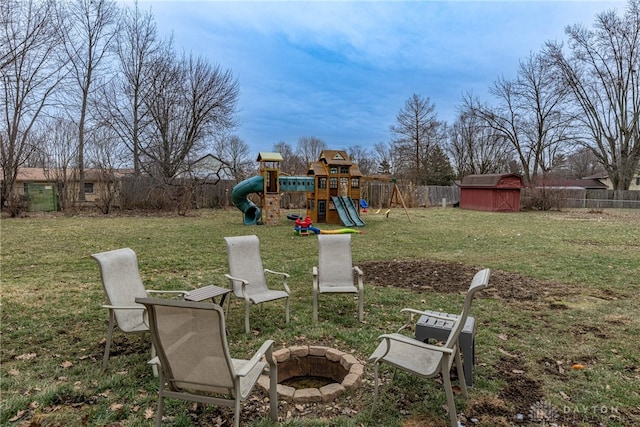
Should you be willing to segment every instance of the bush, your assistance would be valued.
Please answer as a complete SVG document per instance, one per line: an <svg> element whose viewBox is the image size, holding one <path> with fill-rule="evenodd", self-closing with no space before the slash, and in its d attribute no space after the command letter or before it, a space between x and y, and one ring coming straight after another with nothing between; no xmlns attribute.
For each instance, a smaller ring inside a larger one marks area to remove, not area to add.
<svg viewBox="0 0 640 427"><path fill-rule="evenodd" d="M561 190L550 189L542 187L543 188L529 188L527 192L523 192L521 200L521 205L523 209L538 210L546 211L553 210L562 210L564 203L564 198Z"/></svg>

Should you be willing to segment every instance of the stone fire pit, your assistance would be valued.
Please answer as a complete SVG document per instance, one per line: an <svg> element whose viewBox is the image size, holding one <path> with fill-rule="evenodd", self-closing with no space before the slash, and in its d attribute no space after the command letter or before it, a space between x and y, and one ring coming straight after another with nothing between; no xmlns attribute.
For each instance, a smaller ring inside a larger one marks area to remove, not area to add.
<svg viewBox="0 0 640 427"><path fill-rule="evenodd" d="M302 345L280 349L273 352L273 356L278 365L278 381L277 390L279 399L291 402L307 403L312 402L331 402L347 389L354 389L360 386L362 376L364 372L364 366L352 355L333 348L311 345ZM316 387L306 388L294 387L282 383L291 381L295 383L299 378L302 385L305 377L327 379L327 385ZM269 379L268 375L262 375L258 382L259 386L268 392L269 388Z"/></svg>

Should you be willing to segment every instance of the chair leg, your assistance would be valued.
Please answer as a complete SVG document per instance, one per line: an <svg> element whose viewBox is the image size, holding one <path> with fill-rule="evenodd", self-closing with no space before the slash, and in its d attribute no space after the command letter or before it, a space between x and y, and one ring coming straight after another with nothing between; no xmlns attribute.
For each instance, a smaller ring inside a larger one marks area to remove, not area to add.
<svg viewBox="0 0 640 427"><path fill-rule="evenodd" d="M463 397L466 399L468 398L468 393L467 389L465 373L463 365L461 358L459 349L457 349L455 355L457 372L458 374L458 379Z"/></svg>
<svg viewBox="0 0 640 427"><path fill-rule="evenodd" d="M236 393L234 409L234 427L239 427L240 423L240 418L241 404L239 395Z"/></svg>
<svg viewBox="0 0 640 427"><path fill-rule="evenodd" d="M153 375L154 377L158 377L159 373L158 372L158 367L156 364L152 364L152 369ZM151 347L151 360L155 359L156 355L156 352L155 347L152 342Z"/></svg>
<svg viewBox="0 0 640 427"><path fill-rule="evenodd" d="M229 313L231 306L231 297L229 297L229 301L227 303L227 309L224 314L225 316L225 323L227 323Z"/></svg>
<svg viewBox="0 0 640 427"><path fill-rule="evenodd" d="M374 401L377 400L378 395L379 383L379 368L380 364L379 363L375 363L374 368Z"/></svg>
<svg viewBox="0 0 640 427"><path fill-rule="evenodd" d="M162 418L164 403L163 399L164 399L163 395L164 383L162 372L160 372L159 375L159 383L158 400L158 404L156 418L156 427L161 427L162 423Z"/></svg>
<svg viewBox="0 0 640 427"><path fill-rule="evenodd" d="M286 300L285 304L286 320L286 324L288 324L290 320L290 310L289 312L290 302L289 297L287 297Z"/></svg>
<svg viewBox="0 0 640 427"><path fill-rule="evenodd" d="M360 292L359 295L359 321L362 322L363 322L363 305L364 303L363 292Z"/></svg>
<svg viewBox="0 0 640 427"><path fill-rule="evenodd" d="M108 331L103 359L102 368L103 374L107 370L108 366L110 350L111 344L112 346L113 333L115 325L115 318L113 310L109 308L109 322Z"/></svg>
<svg viewBox="0 0 640 427"><path fill-rule="evenodd" d="M314 290L313 301L313 319L314 323L318 321L318 295Z"/></svg>
<svg viewBox="0 0 640 427"><path fill-rule="evenodd" d="M275 364L269 366L270 385L269 389L270 409L270 413L272 421L277 422L278 420L278 414L277 405L278 401L277 390L277 364L273 363Z"/></svg>
<svg viewBox="0 0 640 427"><path fill-rule="evenodd" d="M250 332L250 327L249 316L251 302L245 302L245 330L246 334L249 334Z"/></svg>
<svg viewBox="0 0 640 427"><path fill-rule="evenodd" d="M372 413L372 415L375 410L377 403L378 396L379 380L379 363L375 363L374 366L374 399L373 401L371 413Z"/></svg>
<svg viewBox="0 0 640 427"><path fill-rule="evenodd" d="M442 363L442 369L443 385L445 389L446 398L447 398L448 409L451 427L458 427L456 410L450 377L450 371L446 368L450 365L444 361Z"/></svg>

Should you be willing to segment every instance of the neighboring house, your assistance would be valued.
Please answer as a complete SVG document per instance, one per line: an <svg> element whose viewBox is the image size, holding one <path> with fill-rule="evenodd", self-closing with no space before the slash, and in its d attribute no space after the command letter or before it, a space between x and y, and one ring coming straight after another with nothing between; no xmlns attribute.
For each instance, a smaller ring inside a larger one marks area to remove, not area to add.
<svg viewBox="0 0 640 427"><path fill-rule="evenodd" d="M605 190L606 189L613 190L613 186L607 172L601 172L584 178L582 179L589 180L596 180L606 186ZM629 187L629 190L640 191L640 171L637 171L634 176Z"/></svg>
<svg viewBox="0 0 640 427"><path fill-rule="evenodd" d="M552 176L547 176L543 178L539 177L536 181L536 187L541 188L541 187L557 189L575 189L598 190L607 190L607 185L595 178L589 178L575 179Z"/></svg>
<svg viewBox="0 0 640 427"><path fill-rule="evenodd" d="M79 191L79 184L76 169L67 169L65 178L62 169L28 168L19 168L13 188L13 194L28 196L30 201L29 210L34 211L47 211L59 209L60 197L64 190L75 200ZM85 169L85 182L84 186L86 202L95 202L105 190L107 184L100 169ZM125 173L119 171L114 173L116 179L123 177Z"/></svg>

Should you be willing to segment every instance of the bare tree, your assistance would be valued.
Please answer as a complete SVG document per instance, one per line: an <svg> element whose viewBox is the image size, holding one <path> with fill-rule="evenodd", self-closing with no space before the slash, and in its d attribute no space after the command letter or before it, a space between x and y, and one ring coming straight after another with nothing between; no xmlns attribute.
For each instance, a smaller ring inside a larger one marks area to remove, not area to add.
<svg viewBox="0 0 640 427"><path fill-rule="evenodd" d="M207 142L215 135L223 135L236 126L235 112L239 90L237 81L229 70L225 71L218 66L212 66L204 58L188 55L177 61L171 48L166 46L164 51L157 56L152 68L153 72L150 78L150 86L144 100L152 121L148 145L141 147L143 158L143 168L158 180L169 182L177 175L185 170L189 163L205 151Z"/></svg>
<svg viewBox="0 0 640 427"><path fill-rule="evenodd" d="M126 149L119 137L113 130L107 127L102 127L90 134L92 142L88 147L89 163L97 174L96 198L95 203L104 215L110 213L116 204L118 191L119 179L119 171L128 160Z"/></svg>
<svg viewBox="0 0 640 427"><path fill-rule="evenodd" d="M596 174L600 170L601 167L597 157L594 154L592 150L586 147L582 147L567 156L565 162L565 167L568 173L568 177L573 178L582 178Z"/></svg>
<svg viewBox="0 0 640 427"><path fill-rule="evenodd" d="M508 162L513 159L511 146L502 135L497 132L471 111L466 110L461 112L449 132L449 153L454 162L457 178L461 179L468 174L485 174L506 172L508 168Z"/></svg>
<svg viewBox="0 0 640 427"><path fill-rule="evenodd" d="M398 163L396 151L395 152L393 142L380 142L375 144L374 145L374 156L377 166L375 172L379 174L396 176L397 172L397 167Z"/></svg>
<svg viewBox="0 0 640 427"><path fill-rule="evenodd" d="M54 92L63 77L62 66L58 56L59 40L52 18L55 14L54 3L50 1L24 0L6 0L0 7L2 14L2 26L0 36L0 64L2 68L0 92L3 101L2 128L0 132L0 164L3 176L0 197L2 204L8 202L19 169L38 148L31 135L39 118L52 102Z"/></svg>
<svg viewBox="0 0 640 427"><path fill-rule="evenodd" d="M114 79L109 86L105 86L101 97L99 110L103 123L112 128L126 145L132 155L134 174L139 176L141 169L141 145L149 126L150 118L144 104L147 88L146 82L151 72L150 68L152 59L157 53L161 45L157 40L157 29L151 12L144 12L140 10L137 0L134 5L123 10L121 27L116 39L116 53L118 58L119 72L118 78Z"/></svg>
<svg viewBox="0 0 640 427"><path fill-rule="evenodd" d="M562 83L569 89L578 108L581 123L590 137L585 143L591 149L608 173L614 188L618 190L628 189L637 170L640 159L640 0L629 0L626 11L621 18L614 9L598 14L592 30L578 24L567 27L566 32L569 38L568 52L564 53L562 44L551 42L547 44L546 51L562 78Z"/></svg>
<svg viewBox="0 0 640 427"><path fill-rule="evenodd" d="M296 152L301 158L304 163L308 165L312 162L314 162L318 160L322 151L326 150L327 146L326 142L321 139L317 137L309 136L304 136L299 138L297 142Z"/></svg>
<svg viewBox="0 0 640 427"><path fill-rule="evenodd" d="M42 165L46 172L48 178L56 183L60 202L60 208L64 210L71 206L75 200L76 195L72 191L74 174L76 170L75 165L77 158L77 136L78 128L69 120L60 116L55 116L45 121L44 125L46 130L47 137L41 147Z"/></svg>
<svg viewBox="0 0 640 427"><path fill-rule="evenodd" d="M357 165L361 173L366 176L375 173L376 169L376 162L374 154L368 149L359 145L354 145L346 150L352 162Z"/></svg>
<svg viewBox="0 0 640 427"><path fill-rule="evenodd" d="M273 151L281 154L283 158L281 165L281 171L286 174L291 175L305 175L310 164L304 162L300 156L294 152L293 146L283 141L281 141L273 145Z"/></svg>
<svg viewBox="0 0 640 427"><path fill-rule="evenodd" d="M220 163L223 164L233 178L239 181L244 179L249 175L254 162L250 157L250 150L248 144L237 135L226 135L217 139L214 151L218 154Z"/></svg>
<svg viewBox="0 0 640 427"><path fill-rule="evenodd" d="M567 142L572 139L572 116L564 113L567 91L557 84L552 67L541 55L533 54L519 63L518 76L514 81L500 77L491 88L491 92L498 102L494 107L483 106L468 99L465 102L465 107L486 122L488 126L510 143L521 165L527 183L533 182L538 173L550 170L553 166L553 162L562 152Z"/></svg>
<svg viewBox="0 0 640 427"><path fill-rule="evenodd" d="M85 202L85 190L84 157L87 127L89 119L89 108L94 96L102 83L102 67L104 66L117 30L116 26L118 15L118 10L113 0L74 0L69 3L60 3L60 7L64 8L59 14L62 18L59 25L64 38L64 46L69 63L70 74L75 88L71 95L72 99L68 99L70 114L77 120L78 132L78 160L77 160L79 188L78 201Z"/></svg>
<svg viewBox="0 0 640 427"><path fill-rule="evenodd" d="M428 163L427 158L433 144L439 143L439 128L443 125L437 119L437 115L435 111L435 106L428 97L424 98L414 93L406 102L404 107L396 117L397 123L390 127L391 132L395 135L394 144L400 158L403 162L403 169L410 171L409 177L415 184L422 185L426 184L426 172L424 168Z"/></svg>

